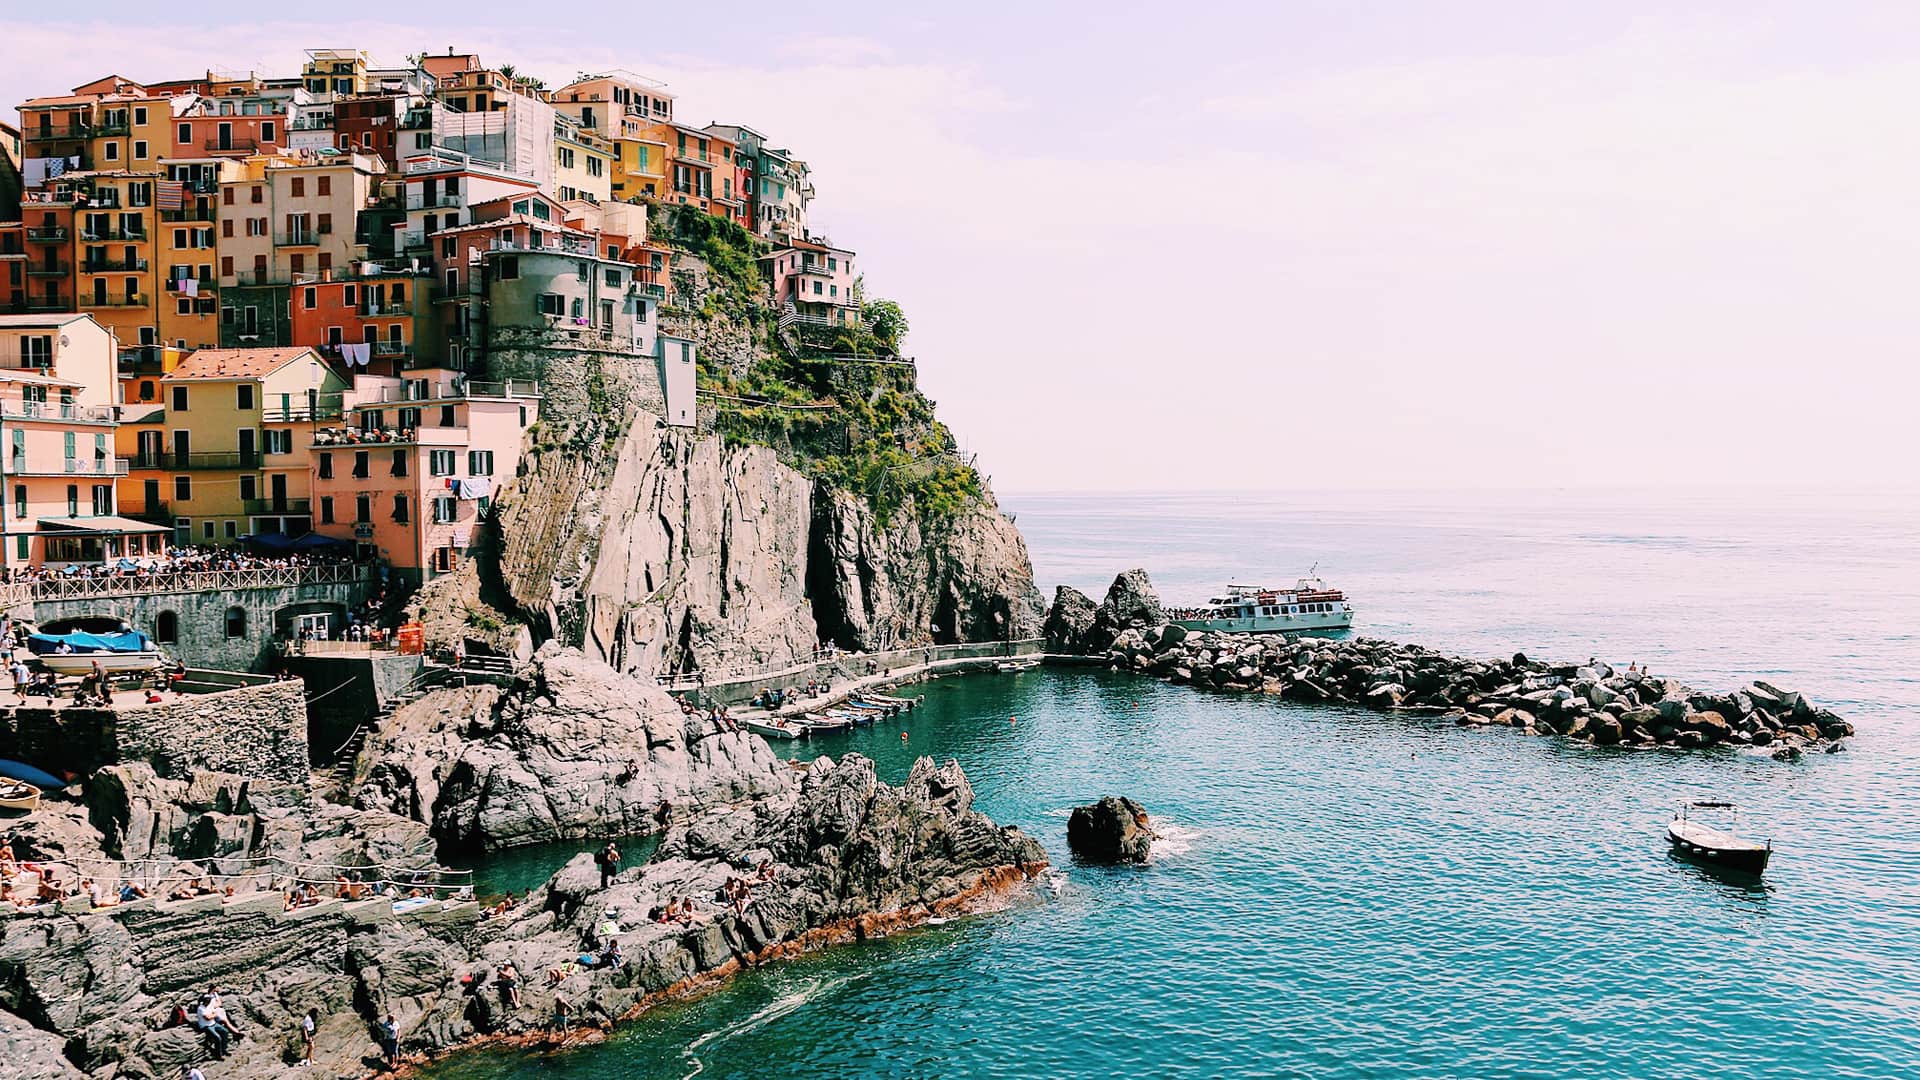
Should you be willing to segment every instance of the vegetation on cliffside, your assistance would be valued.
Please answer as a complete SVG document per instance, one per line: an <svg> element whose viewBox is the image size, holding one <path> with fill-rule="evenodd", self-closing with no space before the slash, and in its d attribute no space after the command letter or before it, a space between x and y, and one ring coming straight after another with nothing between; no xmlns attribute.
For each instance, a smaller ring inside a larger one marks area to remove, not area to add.
<svg viewBox="0 0 1920 1080"><path fill-rule="evenodd" d="M702 344L698 381L703 412L711 406L716 431L732 444L770 446L789 464L818 481L863 495L883 524L910 501L924 520L946 520L986 497L984 484L970 462L961 456L951 432L935 418L934 403L918 390L914 366L897 355L910 325L899 303L881 298L863 302L859 323L827 327L798 324L783 329L759 264L767 245L734 223L683 208L658 207L652 223L655 238L697 257L706 269L696 295L675 298L694 325L720 323L750 331L753 345L747 358L719 356Z"/></svg>

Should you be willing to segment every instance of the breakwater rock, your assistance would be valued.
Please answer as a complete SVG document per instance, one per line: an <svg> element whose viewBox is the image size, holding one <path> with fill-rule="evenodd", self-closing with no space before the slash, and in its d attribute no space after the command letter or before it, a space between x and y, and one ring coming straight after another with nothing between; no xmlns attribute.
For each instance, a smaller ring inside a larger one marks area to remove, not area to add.
<svg viewBox="0 0 1920 1080"><path fill-rule="evenodd" d="M1420 646L1367 638L1336 640L1298 636L1253 636L1190 632L1175 624L1123 631L1106 653L1112 667L1157 675L1178 683L1228 690L1258 691L1304 701L1351 703L1379 709L1421 708L1450 711L1461 725L1503 725L1542 735L1560 735L1600 745L1701 747L1724 744L1778 747L1783 755L1853 734L1852 724L1798 693L1761 682L1727 693L1701 693L1673 679L1598 663L1547 663L1517 654L1510 659L1487 661L1451 656Z"/></svg>
<svg viewBox="0 0 1920 1080"><path fill-rule="evenodd" d="M1091 861L1145 863L1150 855L1153 836L1145 810L1140 804L1129 798L1108 796L1093 804L1074 808L1069 816L1067 831L1069 847L1078 855Z"/></svg>
<svg viewBox="0 0 1920 1080"><path fill-rule="evenodd" d="M497 848L562 839L656 832L665 824L658 814L663 804L679 814L781 791L787 769L762 740L744 731L723 731L699 717L686 715L670 695L650 681L619 673L593 657L550 641L536 654L524 684L505 690L483 686L437 689L398 710L372 735L363 751L364 777L354 790L356 804L429 823L442 842L461 848Z"/></svg>
<svg viewBox="0 0 1920 1080"><path fill-rule="evenodd" d="M853 756L781 772L771 791L738 805L710 808L673 826L653 859L606 883L584 852L511 909L489 917L470 899L332 898L288 912L274 883L293 865L416 866L431 843L422 824L375 811L312 803L216 773L175 784L134 765L117 774L94 807L54 802L23 843L31 857L98 858L138 834L146 854L181 875L219 872L236 894L91 907L82 897L0 918L0 1076L171 1078L211 1055L211 1039L172 1017L215 987L241 1036L211 1075L234 1080L285 1076L296 1055L298 1018L320 1010L313 1076L353 1077L374 1071L376 1022L393 1014L409 1057L492 1039L545 1042L558 997L568 1002L576 1025L636 1015L654 1003L697 991L749 966L992 906L1046 866L1043 849L1016 829L999 827L972 808L972 788L958 766L921 759L899 787L879 783L870 761ZM508 961L520 972L517 1003L495 986L494 974ZM581 964L582 954L603 958L617 941L622 962ZM685 917L662 921L649 915L685 902Z"/></svg>

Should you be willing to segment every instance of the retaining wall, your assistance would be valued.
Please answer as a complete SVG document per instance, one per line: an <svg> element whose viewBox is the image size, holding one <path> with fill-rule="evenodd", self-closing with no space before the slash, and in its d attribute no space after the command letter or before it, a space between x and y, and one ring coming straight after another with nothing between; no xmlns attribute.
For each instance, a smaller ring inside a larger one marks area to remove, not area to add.
<svg viewBox="0 0 1920 1080"><path fill-rule="evenodd" d="M30 705L0 707L0 757L22 761L53 773L89 774L100 766L146 760L163 777L186 780L194 770L212 770L303 783L309 779L306 707L302 683L293 680L245 685L210 693L165 696L169 699L157 705L134 704L134 691L124 695L125 706L113 708L48 708Z"/></svg>

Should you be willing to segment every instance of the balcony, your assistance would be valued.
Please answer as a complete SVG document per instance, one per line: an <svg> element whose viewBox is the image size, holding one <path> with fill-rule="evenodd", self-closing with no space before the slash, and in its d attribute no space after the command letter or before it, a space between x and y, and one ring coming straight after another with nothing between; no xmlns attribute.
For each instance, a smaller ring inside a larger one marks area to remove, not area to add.
<svg viewBox="0 0 1920 1080"><path fill-rule="evenodd" d="M145 272L149 266L149 262L146 258L121 259L89 259L84 261L81 268L82 272L91 274L129 272Z"/></svg>
<svg viewBox="0 0 1920 1080"><path fill-rule="evenodd" d="M149 305L149 297L144 292L114 296L85 296L79 299L76 306L80 308L126 308L145 307Z"/></svg>
<svg viewBox="0 0 1920 1080"><path fill-rule="evenodd" d="M71 300L64 298L30 297L25 305L29 313L49 313L66 312L75 310L76 306Z"/></svg>
<svg viewBox="0 0 1920 1080"><path fill-rule="evenodd" d="M131 125L129 120L122 118L97 123L93 125L92 134L97 137L125 136L131 133Z"/></svg>
<svg viewBox="0 0 1920 1080"><path fill-rule="evenodd" d="M59 263L49 264L28 262L26 272L29 277L64 277L71 273L73 267L68 263Z"/></svg>
<svg viewBox="0 0 1920 1080"><path fill-rule="evenodd" d="M206 453L194 452L185 453L159 451L138 453L134 460L136 468L187 471L230 469L259 469L263 463L260 451L210 452Z"/></svg>
<svg viewBox="0 0 1920 1080"><path fill-rule="evenodd" d="M239 137L232 137L224 139L215 137L204 140L203 149L216 152L255 152L259 147L259 140L255 138Z"/></svg>
<svg viewBox="0 0 1920 1080"><path fill-rule="evenodd" d="M186 281L196 281L196 295L200 297L209 298L213 297L214 280L204 278L165 278L164 283L164 291L171 293L185 293L184 285Z"/></svg>
<svg viewBox="0 0 1920 1080"><path fill-rule="evenodd" d="M310 513L311 504L309 498L285 498L277 499L268 498L264 499L242 499L244 513L248 515L264 515L291 514L306 515Z"/></svg>
<svg viewBox="0 0 1920 1080"><path fill-rule="evenodd" d="M274 245L281 247L306 247L317 246L322 242L320 238L331 232L308 229L274 233Z"/></svg>
<svg viewBox="0 0 1920 1080"><path fill-rule="evenodd" d="M83 123L73 123L62 129L47 127L35 128L25 133L24 141L28 143L76 140L90 138L91 126Z"/></svg>
<svg viewBox="0 0 1920 1080"><path fill-rule="evenodd" d="M160 211L160 221L168 223L197 222L211 222L216 220L216 211L211 207L176 210L166 210Z"/></svg>
<svg viewBox="0 0 1920 1080"><path fill-rule="evenodd" d="M39 228L27 228L26 237L29 242L43 243L64 242L68 237L68 229L61 226L48 226Z"/></svg>
<svg viewBox="0 0 1920 1080"><path fill-rule="evenodd" d="M464 206L463 196L458 193L443 193L429 197L422 194L410 194L406 197L405 208L409 210L448 208L459 208Z"/></svg>
<svg viewBox="0 0 1920 1080"><path fill-rule="evenodd" d="M144 229L128 229L113 227L94 228L82 227L79 239L84 242L100 242L121 241L144 242L148 239Z"/></svg>
<svg viewBox="0 0 1920 1080"><path fill-rule="evenodd" d="M15 475L119 477L126 475L129 466L126 458L108 457L94 459L70 458L51 460L44 458L31 458L19 453L8 457L6 472Z"/></svg>
<svg viewBox="0 0 1920 1080"><path fill-rule="evenodd" d="M163 374L163 347L158 345L121 346L118 358L118 368L121 374L147 374L156 375ZM148 402L131 402L128 404L144 404L158 407L160 403L156 400Z"/></svg>
<svg viewBox="0 0 1920 1080"><path fill-rule="evenodd" d="M336 420L342 417L342 407L338 401L317 403L310 405L305 403L278 408L270 407L263 409L261 418L263 423L304 423L325 420Z"/></svg>
<svg viewBox="0 0 1920 1080"><path fill-rule="evenodd" d="M25 420L54 421L78 423L116 423L115 411L110 407L93 406L70 403L27 401L22 400L0 400L0 417L13 420Z"/></svg>
<svg viewBox="0 0 1920 1080"><path fill-rule="evenodd" d="M635 282L631 288L634 293L651 297L656 300L664 303L667 293L666 286L659 284L640 282Z"/></svg>

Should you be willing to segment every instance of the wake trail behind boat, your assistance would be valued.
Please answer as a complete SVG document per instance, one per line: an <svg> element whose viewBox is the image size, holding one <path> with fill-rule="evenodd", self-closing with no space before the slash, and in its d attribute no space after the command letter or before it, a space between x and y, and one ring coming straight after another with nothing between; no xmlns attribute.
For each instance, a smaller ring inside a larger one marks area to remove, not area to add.
<svg viewBox="0 0 1920 1080"><path fill-rule="evenodd" d="M702 1073L705 1067L697 1052L706 1045L749 1033L791 1014L816 999L868 976L862 973L813 983L781 995L735 1024L705 1033L689 1043L682 1053L692 1067L680 1080L691 1080Z"/></svg>

